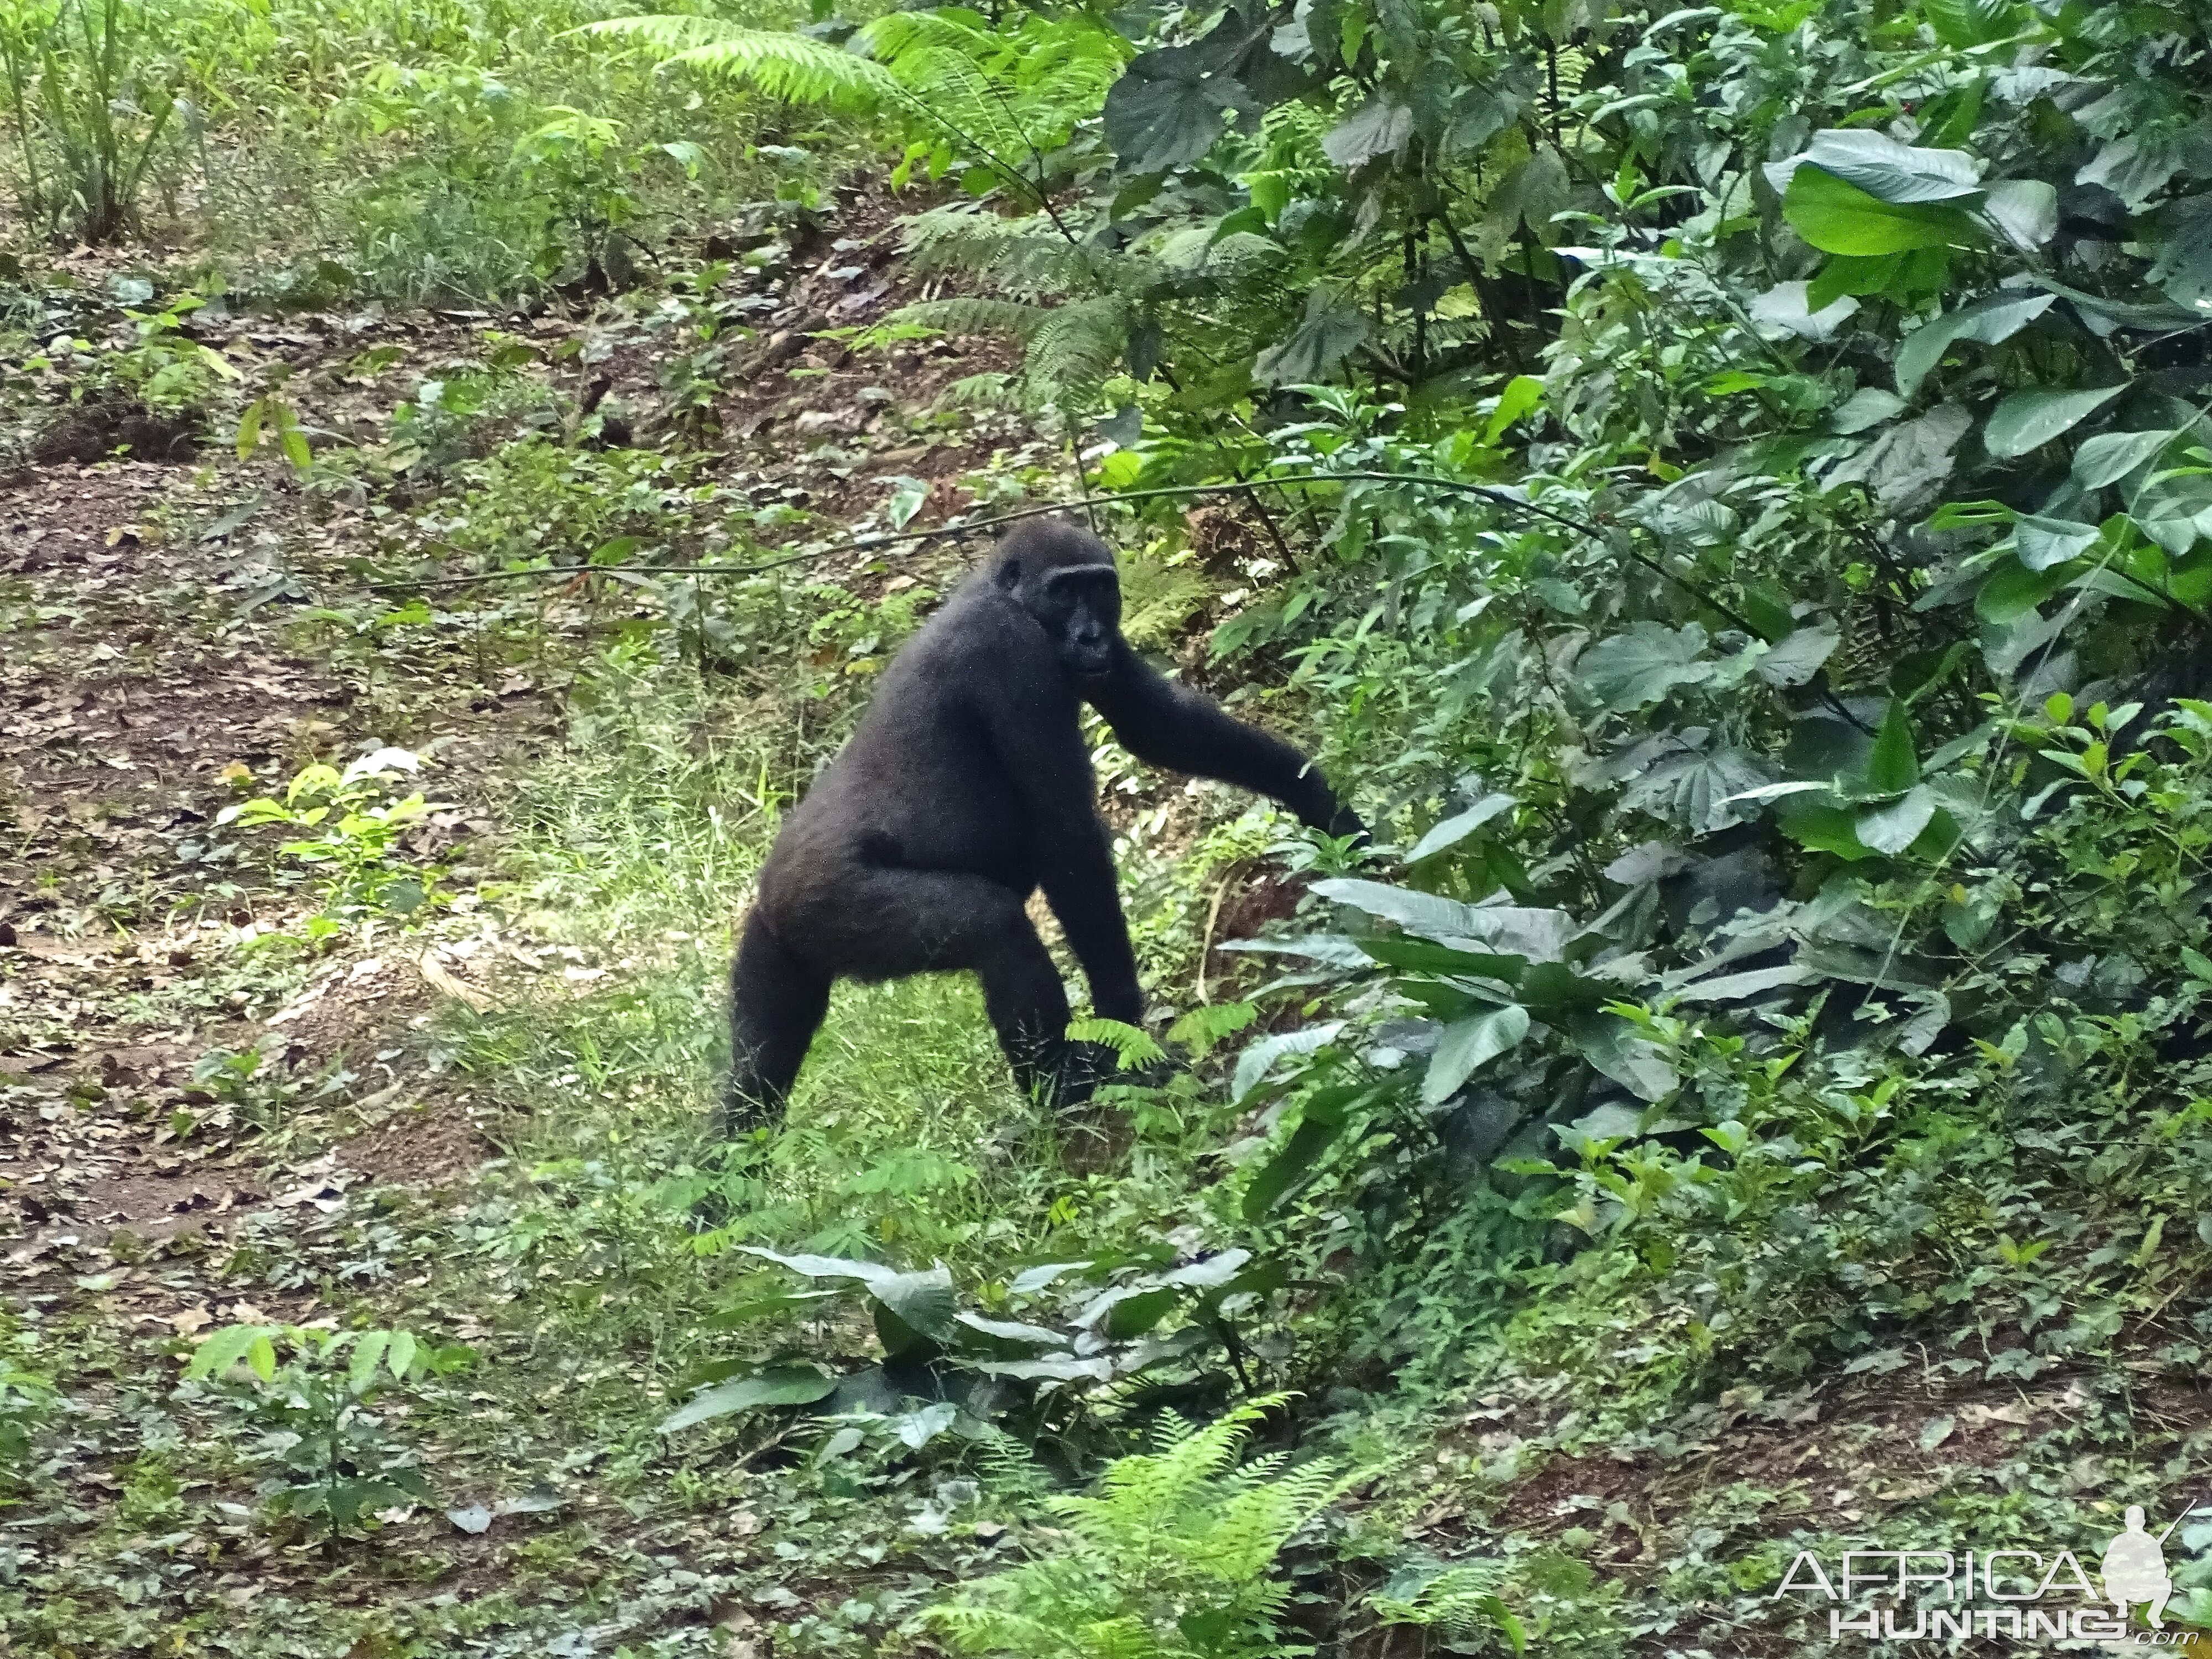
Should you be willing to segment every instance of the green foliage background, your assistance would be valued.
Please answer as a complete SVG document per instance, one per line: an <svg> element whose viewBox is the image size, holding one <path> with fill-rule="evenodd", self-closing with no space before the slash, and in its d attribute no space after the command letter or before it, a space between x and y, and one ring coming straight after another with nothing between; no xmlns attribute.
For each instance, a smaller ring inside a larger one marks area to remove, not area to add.
<svg viewBox="0 0 2212 1659"><path fill-rule="evenodd" d="M915 8L872 15L175 5L100 10L7 13L15 156L25 224L100 240L141 230L161 192L205 231L196 258L284 303L595 295L644 283L698 416L751 325L673 252L688 220L819 230L838 173L896 196L902 268L943 288L848 342L862 353L939 335L1004 340L1007 370L962 387L1066 447L1124 546L1151 639L1308 735L1376 830L1364 851L1212 814L1184 856L1127 860L1159 1030L1090 1030L1137 1062L1171 1048L1192 1066L1167 1086L1116 1091L1134 1144L1103 1175L975 1080L993 1064L964 992L920 986L842 1001L787 1131L727 1151L686 1137L711 1060L714 954L690 931L744 886L774 822L926 601L765 578L657 587L580 646L564 748L508 792L519 841L495 899L555 933L678 941L629 984L444 1030L438 1059L535 1120L516 1184L441 1226L515 1297L551 1294L538 1329L649 1357L653 1393L581 1405L636 1477L668 1432L808 1447L784 1488L837 1516L911 1514L926 1538L1015 1517L1026 1553L852 1617L784 1620L792 1650L1226 1654L1568 1644L1593 1652L1716 1650L1777 1630L1764 1597L1798 1547L1987 1547L2104 1528L2114 1501L2195 1490L2207 1431L2185 1411L2212 1340L2212 11L2198 0L1816 0L1665 8L1589 0L1300 0L1291 8ZM527 344L491 339L480 365L425 386L342 478L325 445L303 489L382 488L472 574L702 547L717 454L641 455L589 409L532 405ZM1936 1476L1869 1522L1765 1464L1682 1475L1728 1432L1786 1439L1828 1412L1935 1455L1975 1407L2063 1397L2067 1420L2001 1468ZM1206 883L1264 861L1297 885L1297 915L1241 946L1254 968L1208 1005ZM1230 484L1253 548L1203 645L1178 636L1218 592L1185 501L1140 492ZM211 407L224 393L179 343L179 309L115 374ZM23 1370L1 1394L0 1449L47 1431L51 1379ZM2203 1526L2179 1534L2177 1618L2212 1622ZM1670 1517L1608 1496L1618 1468L1694 1487ZM755 721L718 748L715 672L740 682ZM559 1113L582 1079L647 1126ZM111 64L61 50L100 19L128 25ZM427 607L361 622L362 638L438 626ZM1236 1473L1240 1436L1263 1420L1282 1449ZM308 214L277 251L254 233L287 204ZM687 1470L686 1502L726 1507L734 1490ZM1569 1518L1522 1496L1550 1468Z"/></svg>

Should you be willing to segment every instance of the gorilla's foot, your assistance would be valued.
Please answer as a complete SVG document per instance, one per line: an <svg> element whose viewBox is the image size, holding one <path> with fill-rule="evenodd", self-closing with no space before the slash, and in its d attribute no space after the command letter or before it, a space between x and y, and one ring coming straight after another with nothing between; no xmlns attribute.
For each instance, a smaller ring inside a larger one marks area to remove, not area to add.
<svg viewBox="0 0 2212 1659"><path fill-rule="evenodd" d="M1077 1108L1056 1115L1061 1162L1069 1173L1079 1176L1108 1173L1125 1162L1134 1139L1133 1122L1127 1111L1088 1101Z"/></svg>
<svg viewBox="0 0 2212 1659"><path fill-rule="evenodd" d="M726 1091L713 1118L713 1131L721 1140L738 1139L760 1128L773 1128L779 1124L784 1114L779 1106L763 1103L754 1097L733 1088Z"/></svg>

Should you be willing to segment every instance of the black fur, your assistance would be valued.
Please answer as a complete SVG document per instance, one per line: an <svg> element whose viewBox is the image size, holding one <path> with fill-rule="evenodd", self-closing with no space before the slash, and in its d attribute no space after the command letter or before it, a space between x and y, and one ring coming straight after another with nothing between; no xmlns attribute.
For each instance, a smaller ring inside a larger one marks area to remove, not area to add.
<svg viewBox="0 0 2212 1659"><path fill-rule="evenodd" d="M1341 836L1361 829L1302 752L1234 720L1211 700L1176 685L1143 663L1123 639L1111 550L1076 526L1048 519L1018 527L895 659L854 737L787 821L761 874L758 896L744 926L732 975L733 1063L724 1120L730 1131L779 1117L837 977L882 981L923 972L969 970L980 975L989 1015L1019 1084L1069 1106L1088 1097L1099 1061L1064 1038L1070 1012L1059 973L1024 909L1040 885L1086 975L1097 1015L1134 1024L1143 1014L1139 984L1079 714L1087 700L1133 755L1154 765L1228 781L1281 800L1309 824Z"/></svg>

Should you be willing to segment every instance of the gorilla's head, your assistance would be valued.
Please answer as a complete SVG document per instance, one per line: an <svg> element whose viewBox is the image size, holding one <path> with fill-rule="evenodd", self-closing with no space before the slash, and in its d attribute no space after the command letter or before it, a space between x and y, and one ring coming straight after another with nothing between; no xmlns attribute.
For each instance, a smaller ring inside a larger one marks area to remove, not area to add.
<svg viewBox="0 0 2212 1659"><path fill-rule="evenodd" d="M1022 607L1051 637L1065 669L1077 683L1095 682L1112 673L1121 615L1121 598L1112 550L1097 537L1065 520L1041 519L1019 525L1001 541L990 569L993 584Z"/></svg>

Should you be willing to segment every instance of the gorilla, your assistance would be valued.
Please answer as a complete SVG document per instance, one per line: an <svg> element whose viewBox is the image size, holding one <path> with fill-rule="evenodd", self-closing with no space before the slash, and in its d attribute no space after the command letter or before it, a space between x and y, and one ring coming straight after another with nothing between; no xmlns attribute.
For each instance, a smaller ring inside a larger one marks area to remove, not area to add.
<svg viewBox="0 0 2212 1659"><path fill-rule="evenodd" d="M1024 909L1040 885L1088 980L1097 1015L1134 1025L1143 1017L1139 982L1079 714L1088 702L1133 755L1153 765L1223 781L1277 799L1312 827L1339 836L1365 833L1300 750L1233 719L1212 700L1177 686L1142 662L1121 634L1119 581L1110 548L1066 520L1042 518L1018 526L895 658L854 734L786 821L763 870L732 969L732 1066L721 1124L727 1133L777 1120L840 976L875 982L927 972L971 970L980 977L989 1016L1018 1084L1065 1107L1080 1104L1110 1066L1064 1034L1071 1015L1059 971Z"/></svg>

